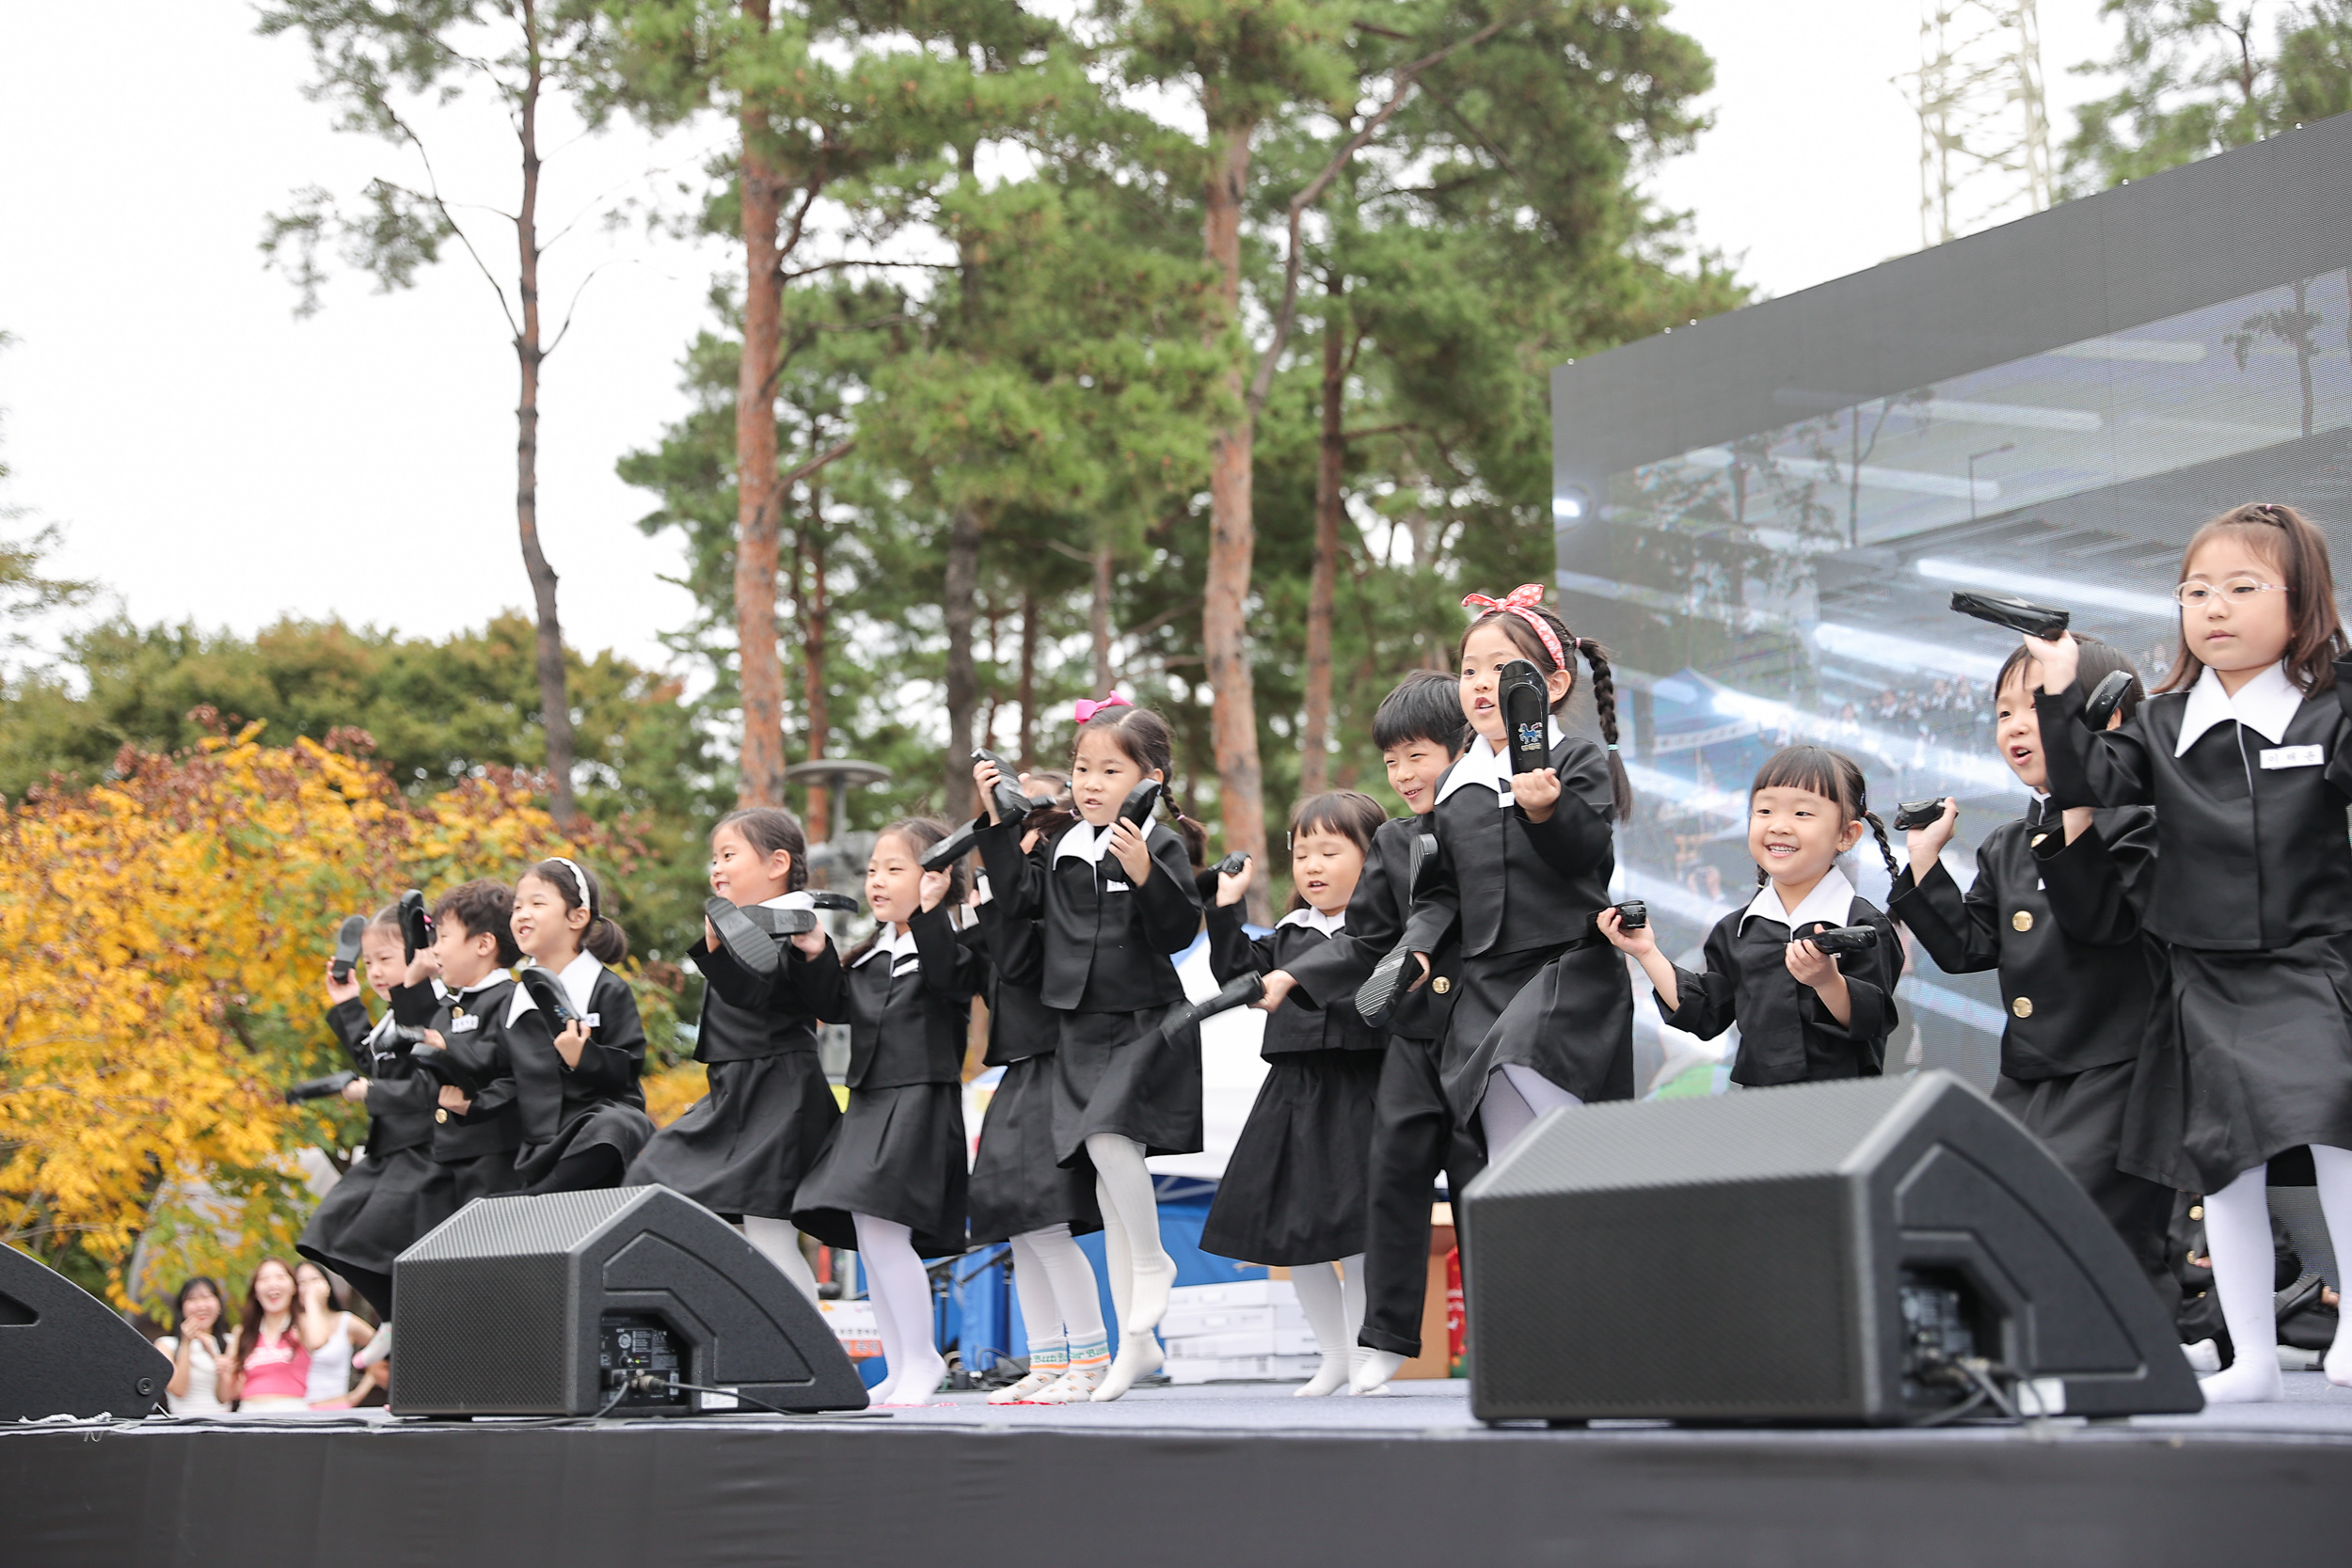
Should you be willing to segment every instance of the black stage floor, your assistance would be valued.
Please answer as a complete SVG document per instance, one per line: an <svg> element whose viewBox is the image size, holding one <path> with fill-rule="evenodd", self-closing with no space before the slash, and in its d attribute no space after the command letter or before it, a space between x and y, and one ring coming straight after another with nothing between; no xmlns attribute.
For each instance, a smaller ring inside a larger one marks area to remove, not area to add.
<svg viewBox="0 0 2352 1568"><path fill-rule="evenodd" d="M972 1394L921 1408L792 1421L753 1415L661 1421L427 1423L367 1418L57 1424L0 1429L0 1555L8 1563L339 1565L825 1563L1116 1568L1356 1564L1902 1565L2199 1565L2336 1560L2352 1500L2352 1391L2291 1373L2286 1402L2173 1418L1915 1432L1485 1427L1470 1418L1462 1383L1401 1384L1386 1398L1299 1401L1279 1385L1142 1389L1115 1405L992 1408Z"/></svg>

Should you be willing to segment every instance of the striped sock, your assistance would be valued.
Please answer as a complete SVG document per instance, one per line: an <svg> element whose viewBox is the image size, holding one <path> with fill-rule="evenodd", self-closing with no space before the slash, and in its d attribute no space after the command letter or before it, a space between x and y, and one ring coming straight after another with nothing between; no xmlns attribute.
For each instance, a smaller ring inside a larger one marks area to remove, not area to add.
<svg viewBox="0 0 2352 1568"><path fill-rule="evenodd" d="M1107 1332L1089 1338L1070 1339L1068 1346L1068 1364L1074 1370L1101 1371L1108 1366L1111 1358Z"/></svg>
<svg viewBox="0 0 2352 1568"><path fill-rule="evenodd" d="M1069 1355L1066 1338L1059 1335L1047 1338L1031 1338L1028 1362L1031 1372L1052 1371L1057 1372L1068 1365Z"/></svg>

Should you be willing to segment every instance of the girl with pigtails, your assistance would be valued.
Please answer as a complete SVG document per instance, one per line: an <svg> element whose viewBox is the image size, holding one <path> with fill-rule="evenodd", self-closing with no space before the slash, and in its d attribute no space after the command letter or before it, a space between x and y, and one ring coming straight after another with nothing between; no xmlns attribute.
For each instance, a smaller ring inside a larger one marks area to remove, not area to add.
<svg viewBox="0 0 2352 1568"><path fill-rule="evenodd" d="M1746 1087L1882 1075L1886 1039L1897 1022L1894 992L1902 963L1902 949L1889 918L1857 894L1836 862L1870 832L1893 879L1899 872L1883 825L1868 808L1863 773L1851 757L1824 748L1797 744L1768 757L1751 786L1747 848L1758 867L1756 894L1748 906L1722 918L1704 943L1705 970L1699 974L1673 965L1660 951L1650 928L1625 929L1616 909L1602 911L1598 927L1612 944L1635 958L1652 982L1662 1021L1706 1039L1738 1022L1741 1036L1730 1080ZM1874 945L1844 956L1825 953L1808 938L1824 928L1867 927L1876 932Z"/></svg>
<svg viewBox="0 0 2352 1568"><path fill-rule="evenodd" d="M1596 641L1577 637L1542 602L1542 585L1527 583L1502 600L1470 594L1463 605L1478 610L1456 651L1460 701L1475 737L1439 781L1430 820L1440 849L1438 866L1406 922L1406 940L1428 976L1428 957L1458 925L1461 957L1458 977L1427 982L1454 992L1441 1068L1456 1119L1482 1139L1490 1162L1552 1107L1633 1096L1631 990L1624 966L1594 929L1595 915L1609 905L1613 863L1613 826L1632 809L1631 788L1616 753L1618 730L1613 679L1606 652ZM1514 774L1498 686L1504 666L1529 660L1547 683L1550 714L1549 768ZM1573 693L1578 653L1592 670L1593 700L1604 744L1565 732L1558 721Z"/></svg>
<svg viewBox="0 0 2352 1568"><path fill-rule="evenodd" d="M612 967L628 956L627 934L603 907L603 890L595 876L572 859L557 855L536 863L516 880L510 926L518 949L554 980L574 1017L559 1027L550 1020L550 1048L518 1051L513 1062L522 1125L516 1168L532 1194L614 1187L654 1133L640 1085L647 1041L633 992ZM528 980L516 988L514 1012L536 1006Z"/></svg>
<svg viewBox="0 0 2352 1568"><path fill-rule="evenodd" d="M1171 958L1195 941L1202 920L1195 870L1206 834L1164 792L1173 771L1172 735L1165 720L1114 693L1100 702L1080 702L1070 784L1077 821L1025 855L1019 820L993 823L977 836L994 898L1005 903L1004 918L1039 921L1041 948L1040 996L1057 1020L1052 1117L1054 1146L1062 1167L1092 1166L1104 1226L1108 1281L1121 1327L1118 1354L1089 1396L1094 1402L1115 1400L1163 1363L1155 1330L1167 1310L1177 1267L1162 1245L1148 1155L1196 1152L1203 1147L1199 1033L1189 1024L1167 1027L1187 1000ZM1148 782L1163 786L1157 801L1176 819L1175 831L1147 817L1141 827L1120 815L1132 793ZM990 798L1000 774L985 760L974 771L983 800Z"/></svg>
<svg viewBox="0 0 2352 1568"><path fill-rule="evenodd" d="M2093 733L2085 723L2084 661L2072 636L2025 641L2042 675L2035 704L2053 803L2061 808L2153 806L2157 851L2144 926L2167 945L2168 972L2124 1113L2119 1165L2126 1172L2201 1194L2216 1289L2235 1352L2231 1366L2201 1380L2209 1404L2281 1399L2267 1187L2270 1163L2308 1148L2322 1210L2338 1244L2352 1232L2352 850L2345 816L2352 798L2352 673L2324 536L2294 508L2266 502L2236 508L2199 529L2184 555L2179 583L2180 647L2167 682L2118 728ZM2352 1331L2340 1325L2322 1366L2331 1384L2352 1386Z"/></svg>

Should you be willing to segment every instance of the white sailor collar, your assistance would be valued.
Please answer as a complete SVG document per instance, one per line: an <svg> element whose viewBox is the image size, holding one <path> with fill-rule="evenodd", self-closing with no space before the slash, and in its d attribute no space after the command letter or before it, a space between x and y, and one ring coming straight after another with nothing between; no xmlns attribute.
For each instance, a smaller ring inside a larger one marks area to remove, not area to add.
<svg viewBox="0 0 2352 1568"><path fill-rule="evenodd" d="M453 993L448 991L445 985L442 989L444 999L454 1003L501 983L510 981L513 977L508 970L502 967L495 969L484 978Z"/></svg>
<svg viewBox="0 0 2352 1568"><path fill-rule="evenodd" d="M582 951L556 975L574 1010L584 1017L590 1012L589 1002L597 978L603 973L605 965L592 954Z"/></svg>
<svg viewBox="0 0 2352 1568"><path fill-rule="evenodd" d="M2207 665L2190 689L2174 754L2181 757L2211 727L2232 720L2256 731L2274 745L2280 744L2305 698L2280 661L2247 682L2233 696L2227 691L2215 670Z"/></svg>
<svg viewBox="0 0 2352 1568"><path fill-rule="evenodd" d="M1819 921L1835 927L1847 926L1856 892L1842 871L1833 865L1820 882L1804 897L1794 911L1786 911L1776 886L1769 880L1758 891L1740 919L1742 931L1750 918L1763 918L1793 929Z"/></svg>
<svg viewBox="0 0 2352 1568"><path fill-rule="evenodd" d="M1107 827L1100 830L1081 819L1064 832L1057 841L1051 860L1057 863L1064 859L1082 860L1098 866L1106 854L1110 833Z"/></svg>
<svg viewBox="0 0 2352 1568"><path fill-rule="evenodd" d="M804 910L813 911L815 907L812 895L805 891L796 890L761 902L757 907L784 910Z"/></svg>
<svg viewBox="0 0 2352 1568"><path fill-rule="evenodd" d="M1508 748L1497 749L1483 736L1475 736L1439 782L1437 799L1439 803L1460 789L1473 784L1482 784L1498 792L1498 805L1507 807L1515 802ZM1548 720L1548 748L1555 752L1565 736L1555 718Z"/></svg>
<svg viewBox="0 0 2352 1568"><path fill-rule="evenodd" d="M1339 914L1326 914L1309 906L1289 911L1278 923L1278 927L1300 926L1312 929L1327 937L1340 933L1344 927L1345 915L1343 909Z"/></svg>
<svg viewBox="0 0 2352 1568"><path fill-rule="evenodd" d="M861 967L879 956L887 953L892 957L893 973L897 971L900 960L916 957L918 950L914 935L911 927L905 930L894 930L890 934L876 941L850 967Z"/></svg>

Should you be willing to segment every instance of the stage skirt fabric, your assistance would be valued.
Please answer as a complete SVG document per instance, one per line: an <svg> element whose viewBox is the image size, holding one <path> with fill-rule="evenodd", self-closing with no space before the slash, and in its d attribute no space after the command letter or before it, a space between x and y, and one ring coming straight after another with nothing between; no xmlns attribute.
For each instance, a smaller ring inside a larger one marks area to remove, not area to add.
<svg viewBox="0 0 2352 1568"><path fill-rule="evenodd" d="M376 1275L390 1275L394 1258L453 1211L447 1199L448 1176L431 1159L428 1148L417 1147L395 1151L380 1159L369 1154L356 1163L326 1196L295 1245L298 1254L331 1269L344 1264Z"/></svg>
<svg viewBox="0 0 2352 1568"><path fill-rule="evenodd" d="M1246 1262L1285 1266L1324 1262L1363 1252L1366 1248L1370 1150L1375 1130L1383 1052L1328 1050L1275 1054L1219 1184L1201 1232L1202 1250Z"/></svg>
<svg viewBox="0 0 2352 1568"><path fill-rule="evenodd" d="M1082 1158L1073 1166L1060 1166L1053 1134L1055 1059L1052 1053L1023 1058L1008 1064L986 1109L969 1182L970 1240L975 1245L1004 1241L1014 1236L1065 1223L1075 1235L1102 1228L1091 1165Z"/></svg>
<svg viewBox="0 0 2352 1568"><path fill-rule="evenodd" d="M787 1052L769 1056L707 1063L709 1092L668 1126L655 1132L630 1164L627 1183L664 1185L732 1220L746 1214L782 1220L792 1213L802 1178L822 1153L841 1116L815 1052Z"/></svg>
<svg viewBox="0 0 2352 1568"><path fill-rule="evenodd" d="M614 1169L625 1170L655 1134L655 1127L644 1111L626 1103L609 1102L582 1108L547 1144L521 1150L516 1168L527 1185L534 1188L550 1178L564 1160L598 1148L609 1148L618 1158Z"/></svg>
<svg viewBox="0 0 2352 1568"><path fill-rule="evenodd" d="M1587 1102L1633 1097L1631 987L1621 956L1603 942L1467 958L1461 962L1442 1066L1448 1097L1460 1126L1473 1131L1491 1072L1504 1065L1525 1066Z"/></svg>
<svg viewBox="0 0 2352 1568"><path fill-rule="evenodd" d="M851 1214L864 1213L910 1227L915 1250L923 1257L955 1256L965 1250L968 1157L960 1083L928 1084L854 1090L829 1148L802 1180L791 1218L796 1226L829 1245L854 1250L857 1243Z"/></svg>
<svg viewBox="0 0 2352 1568"><path fill-rule="evenodd" d="M1058 1163L1069 1167L1085 1160L1084 1139L1098 1133L1114 1133L1143 1146L1148 1155L1196 1153L1203 1148L1202 1094L1199 1029L1182 1026L1171 1040L1160 1026L1180 1006L1126 1013L1064 1012L1055 1062L1053 1132Z"/></svg>
<svg viewBox="0 0 2352 1568"><path fill-rule="evenodd" d="M2352 935L2312 938L2268 953L2225 953L2175 946L2170 949L2169 1007L2163 1010L2135 1076L2124 1126L2122 1168L2182 1191L2214 1192L2254 1165L2310 1143L2352 1148Z"/></svg>

